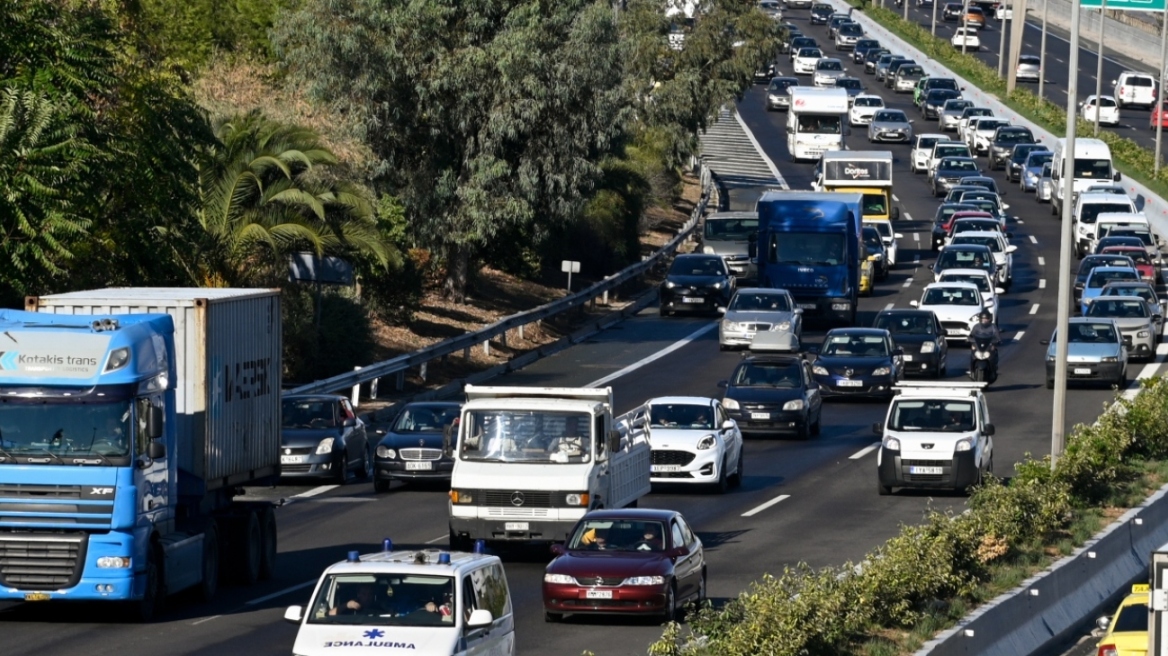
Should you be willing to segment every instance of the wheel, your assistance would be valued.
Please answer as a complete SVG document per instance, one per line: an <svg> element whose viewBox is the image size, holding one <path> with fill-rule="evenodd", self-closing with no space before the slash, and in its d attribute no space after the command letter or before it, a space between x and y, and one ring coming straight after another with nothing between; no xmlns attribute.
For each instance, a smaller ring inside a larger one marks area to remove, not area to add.
<svg viewBox="0 0 1168 656"><path fill-rule="evenodd" d="M212 601L217 591L220 575L220 555L219 534L216 522L212 518L204 528L203 535L204 544L203 549L202 574L202 580L197 589L198 598L204 602Z"/></svg>
<svg viewBox="0 0 1168 656"><path fill-rule="evenodd" d="M380 493L385 493L390 491L391 483L390 479L382 478L374 478L374 486L375 492Z"/></svg>
<svg viewBox="0 0 1168 656"><path fill-rule="evenodd" d="M238 583L245 585L252 585L259 579L262 559L262 537L259 519L254 512L250 512L239 522L237 539L233 546L231 558L235 565L235 578Z"/></svg>
<svg viewBox="0 0 1168 656"><path fill-rule="evenodd" d="M730 482L731 486L736 488L741 486L743 481L744 453L744 449L740 447L740 449L734 474L731 477Z"/></svg>
<svg viewBox="0 0 1168 656"><path fill-rule="evenodd" d="M1059 212L1057 203L1055 203L1053 197L1050 201L1051 211L1051 215L1058 216Z"/></svg>
<svg viewBox="0 0 1168 656"><path fill-rule="evenodd" d="M662 306L659 306L659 316L662 317L669 317L672 313L666 309Z"/></svg>
<svg viewBox="0 0 1168 656"><path fill-rule="evenodd" d="M666 597L663 609L661 615L662 624L668 623L674 621L677 616L677 605L675 584L671 582L666 592Z"/></svg>
<svg viewBox="0 0 1168 656"><path fill-rule="evenodd" d="M941 379L944 375L946 371L947 367L947 360L943 360L939 363L935 372L933 373L932 378L937 379Z"/></svg>
<svg viewBox="0 0 1168 656"><path fill-rule="evenodd" d="M269 580L274 578L278 551L278 530L274 510L270 507L265 507L258 513L258 520L260 528L260 538L261 546L259 576L260 580Z"/></svg>
<svg viewBox="0 0 1168 656"><path fill-rule="evenodd" d="M373 475L374 460L371 447L367 444L364 450L360 467L357 472L359 477L363 480L370 480Z"/></svg>
<svg viewBox="0 0 1168 656"><path fill-rule="evenodd" d="M472 544L471 539L458 536L451 528L449 538L449 546L452 551L460 551L467 552L471 550Z"/></svg>
<svg viewBox="0 0 1168 656"><path fill-rule="evenodd" d="M809 426L806 422L798 428L796 434L796 438L800 440L806 440L809 438L810 432Z"/></svg>
<svg viewBox="0 0 1168 656"><path fill-rule="evenodd" d="M1119 372L1116 383L1118 389L1122 389L1126 388L1127 384L1127 380L1126 367Z"/></svg>
<svg viewBox="0 0 1168 656"><path fill-rule="evenodd" d="M559 613L545 612L545 622L552 623L557 623L563 621L563 614Z"/></svg>
<svg viewBox="0 0 1168 656"><path fill-rule="evenodd" d="M892 494L892 487L884 485L878 481L878 494L881 496L886 496Z"/></svg>
<svg viewBox="0 0 1168 656"><path fill-rule="evenodd" d="M332 469L329 477L332 483L338 485L343 485L347 479L348 467L346 458L348 451L342 448L341 454L335 457L332 465Z"/></svg>
<svg viewBox="0 0 1168 656"><path fill-rule="evenodd" d="M142 599L131 603L132 607L131 613L134 620L141 623L148 623L153 621L161 612L165 594L163 587L162 557L157 546L152 545L147 551L147 561L145 565L143 595Z"/></svg>
<svg viewBox="0 0 1168 656"><path fill-rule="evenodd" d="M726 470L727 463L723 460L721 465L717 482L712 484L712 488L715 493L722 494L726 493L729 487L728 474Z"/></svg>
<svg viewBox="0 0 1168 656"><path fill-rule="evenodd" d="M971 380L975 382L985 382L985 371L978 367L974 366L971 367L970 376Z"/></svg>

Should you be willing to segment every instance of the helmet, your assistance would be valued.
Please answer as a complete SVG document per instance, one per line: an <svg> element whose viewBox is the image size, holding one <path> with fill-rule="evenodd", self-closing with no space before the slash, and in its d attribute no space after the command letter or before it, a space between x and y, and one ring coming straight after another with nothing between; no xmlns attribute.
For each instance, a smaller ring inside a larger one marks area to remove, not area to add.
<svg viewBox="0 0 1168 656"><path fill-rule="evenodd" d="M992 321L993 318L992 313L987 310L982 310L978 315L980 321Z"/></svg>

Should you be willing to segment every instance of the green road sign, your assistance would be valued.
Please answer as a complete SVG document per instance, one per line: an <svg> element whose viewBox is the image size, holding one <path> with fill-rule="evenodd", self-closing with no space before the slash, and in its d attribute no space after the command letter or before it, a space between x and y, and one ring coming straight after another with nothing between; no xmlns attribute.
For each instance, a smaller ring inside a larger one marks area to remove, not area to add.
<svg viewBox="0 0 1168 656"><path fill-rule="evenodd" d="M1107 0L1106 7L1109 10L1164 12L1166 8L1166 0ZM1098 9L1102 7L1102 0L1080 0L1080 7L1087 9Z"/></svg>

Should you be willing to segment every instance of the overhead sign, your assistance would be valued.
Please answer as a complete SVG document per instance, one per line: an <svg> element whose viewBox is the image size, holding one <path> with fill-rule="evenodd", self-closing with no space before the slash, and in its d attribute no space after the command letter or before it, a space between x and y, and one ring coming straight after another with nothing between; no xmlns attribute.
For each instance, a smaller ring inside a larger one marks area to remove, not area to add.
<svg viewBox="0 0 1168 656"><path fill-rule="evenodd" d="M99 334L64 334L60 331L38 331L34 332L8 331L5 336L0 354L0 378L32 378L36 377L89 379L97 375L104 362L111 336Z"/></svg>
<svg viewBox="0 0 1168 656"><path fill-rule="evenodd" d="M302 281L349 286L353 284L354 277L352 264L340 258L330 256L320 257L311 252L299 252L289 255L289 279L293 281Z"/></svg>
<svg viewBox="0 0 1168 656"><path fill-rule="evenodd" d="M839 181L844 180L855 183L866 183L877 182L892 183L892 169L891 162L867 160L855 161L841 161L837 160L824 162L824 181Z"/></svg>
<svg viewBox="0 0 1168 656"><path fill-rule="evenodd" d="M1108 10L1125 11L1137 11L1164 12L1166 7L1166 0L1106 0L1106 7ZM1080 7L1087 9L1101 9L1103 4L1103 0L1080 0Z"/></svg>

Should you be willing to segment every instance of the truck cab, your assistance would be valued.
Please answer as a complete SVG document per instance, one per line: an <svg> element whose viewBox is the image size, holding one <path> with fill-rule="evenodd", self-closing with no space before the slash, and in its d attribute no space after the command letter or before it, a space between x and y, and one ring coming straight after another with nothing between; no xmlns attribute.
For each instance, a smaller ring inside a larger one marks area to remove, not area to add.
<svg viewBox="0 0 1168 656"><path fill-rule="evenodd" d="M850 107L847 90L839 88L790 87L791 98L787 126L788 149L792 161L817 159L826 151L844 149L845 119Z"/></svg>
<svg viewBox="0 0 1168 656"><path fill-rule="evenodd" d="M758 212L733 211L716 213L706 216L703 222L700 251L707 254L716 254L722 256L730 270L736 278L754 280L757 276L757 268L748 255L750 241L756 238L758 225Z"/></svg>
<svg viewBox="0 0 1168 656"><path fill-rule="evenodd" d="M559 542L588 510L626 507L650 491L651 450L645 431L614 420L612 389L467 386L458 432L450 496L450 536L452 548L460 548L477 539L501 542Z"/></svg>

